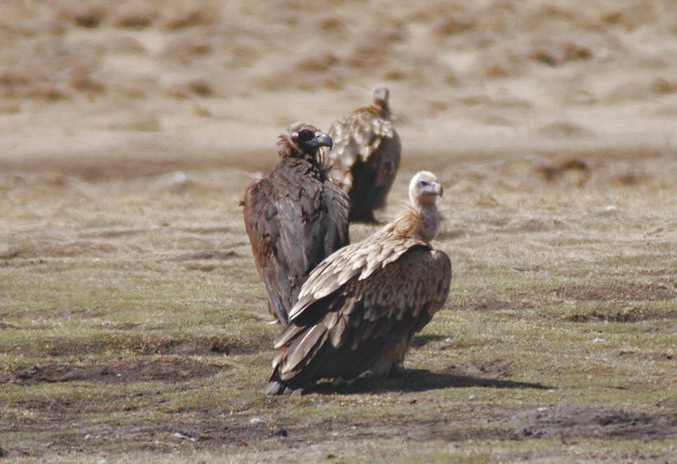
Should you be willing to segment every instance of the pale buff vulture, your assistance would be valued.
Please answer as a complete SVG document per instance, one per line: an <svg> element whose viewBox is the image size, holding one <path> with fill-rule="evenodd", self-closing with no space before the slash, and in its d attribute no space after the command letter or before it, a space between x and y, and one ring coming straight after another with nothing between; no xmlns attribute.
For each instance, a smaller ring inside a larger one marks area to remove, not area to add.
<svg viewBox="0 0 677 464"><path fill-rule="evenodd" d="M451 261L445 253L434 249L430 242L437 234L440 222L437 204L443 190L433 173L422 171L413 176L409 188L411 205L396 219L363 241L344 247L319 264L302 287L298 301L289 313L289 324L275 341L277 354L273 362L273 373L266 389L267 394L302 392L320 378L350 381L363 375L385 375L400 368L413 336L426 325L443 305L448 295L451 279Z"/></svg>
<svg viewBox="0 0 677 464"><path fill-rule="evenodd" d="M332 147L331 137L306 123L297 123L290 126L288 134L281 135L278 142L280 161L268 176L251 184L247 189L243 201L245 227L250 240L257 269L264 283L269 301L269 311L280 323L286 324L289 310L296 303L298 292L312 269L330 254L349 243L348 223L349 199L345 192L327 179L327 171L320 159L319 153L322 146Z"/></svg>
<svg viewBox="0 0 677 464"><path fill-rule="evenodd" d="M393 126L389 104L389 88L379 86L373 90L373 104L359 109L331 126L329 132L334 142L334 146L329 155L330 160L333 165L332 180L337 183L349 194L351 201L350 220L360 222L375 222L374 210L383 207L398 170L401 152L401 144L399 136Z"/></svg>

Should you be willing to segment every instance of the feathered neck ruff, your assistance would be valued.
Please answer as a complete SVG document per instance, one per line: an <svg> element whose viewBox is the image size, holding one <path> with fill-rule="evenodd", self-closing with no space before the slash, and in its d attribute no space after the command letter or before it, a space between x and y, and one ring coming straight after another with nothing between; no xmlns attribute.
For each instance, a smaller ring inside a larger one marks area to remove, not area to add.
<svg viewBox="0 0 677 464"><path fill-rule="evenodd" d="M418 208L412 205L407 205L395 220L385 226L385 230L403 238L415 238L428 243L434 239L438 232L440 227L441 217L435 203L426 207Z"/></svg>
<svg viewBox="0 0 677 464"><path fill-rule="evenodd" d="M392 118L391 110L387 101L376 101L372 106L376 113L377 113L384 119L390 121Z"/></svg>
<svg viewBox="0 0 677 464"><path fill-rule="evenodd" d="M278 137L277 146L279 147L278 152L280 158L295 158L304 159L316 165L315 153L307 153L301 150L292 140L290 136L286 134L283 134Z"/></svg>

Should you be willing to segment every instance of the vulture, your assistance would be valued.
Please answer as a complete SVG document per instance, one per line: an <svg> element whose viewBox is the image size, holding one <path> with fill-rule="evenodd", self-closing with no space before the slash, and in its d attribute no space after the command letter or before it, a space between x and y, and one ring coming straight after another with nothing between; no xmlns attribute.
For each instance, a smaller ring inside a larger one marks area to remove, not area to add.
<svg viewBox="0 0 677 464"><path fill-rule="evenodd" d="M321 146L332 147L332 138L308 123L296 123L290 126L288 133L280 136L278 142L280 161L268 176L254 182L246 189L243 202L245 226L251 245L256 267L267 291L269 311L281 325L287 323L289 309L294 305L301 287L311 270L330 254L349 243L349 196L327 178L328 170L320 155Z"/></svg>
<svg viewBox="0 0 677 464"><path fill-rule="evenodd" d="M400 139L392 124L388 88L381 86L374 88L372 105L358 109L343 119L332 124L329 133L335 143L328 157L333 165L332 180L342 187L349 194L351 202L350 221L375 223L374 210L383 207L386 202L386 198L396 176L400 160L401 148Z"/></svg>
<svg viewBox="0 0 677 464"><path fill-rule="evenodd" d="M273 362L273 372L266 389L267 394L301 393L319 379L330 378L339 383L350 382L364 375L384 376L399 371L414 335L422 329L442 307L448 295L451 281L451 261L445 253L432 247L430 242L437 234L440 222L437 203L443 191L434 174L423 170L412 178L409 188L411 204L395 219L361 242L344 247L321 262L312 272L301 289L298 300L289 313L289 323L275 340L276 355Z"/></svg>

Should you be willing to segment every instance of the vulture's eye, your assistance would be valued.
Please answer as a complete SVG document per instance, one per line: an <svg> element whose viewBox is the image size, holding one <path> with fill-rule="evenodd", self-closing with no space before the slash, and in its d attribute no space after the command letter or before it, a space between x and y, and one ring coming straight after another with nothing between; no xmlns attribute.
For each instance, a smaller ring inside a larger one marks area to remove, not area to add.
<svg viewBox="0 0 677 464"><path fill-rule="evenodd" d="M314 137L314 133L312 131L308 130L302 130L298 132L298 136L299 140L304 141L310 140Z"/></svg>
<svg viewBox="0 0 677 464"><path fill-rule="evenodd" d="M419 184L421 187L426 187L430 185L429 182L425 181L420 181Z"/></svg>

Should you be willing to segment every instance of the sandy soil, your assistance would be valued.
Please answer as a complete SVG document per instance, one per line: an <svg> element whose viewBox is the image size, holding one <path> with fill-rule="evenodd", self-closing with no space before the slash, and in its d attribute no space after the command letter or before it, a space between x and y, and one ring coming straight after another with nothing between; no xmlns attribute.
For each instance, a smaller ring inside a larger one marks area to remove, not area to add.
<svg viewBox="0 0 677 464"><path fill-rule="evenodd" d="M368 101L370 88L378 81L389 84L405 147L404 162L421 153L431 151L449 156L516 153L548 153L556 150L661 151L674 153L677 115L677 7L673 1L562 1L558 2L487 0L479 2L392 2L372 1L362 8L350 1L305 2L291 0L260 4L207 1L172 1L106 2L12 1L5 7L0 30L0 86L2 122L0 157L3 163L60 157L155 158L170 160L239 157L244 150L271 149L276 135L291 122L304 119L324 128L347 112ZM259 165L268 167L275 160L267 158Z"/></svg>

